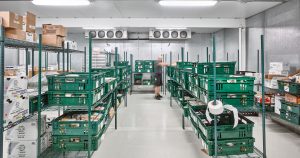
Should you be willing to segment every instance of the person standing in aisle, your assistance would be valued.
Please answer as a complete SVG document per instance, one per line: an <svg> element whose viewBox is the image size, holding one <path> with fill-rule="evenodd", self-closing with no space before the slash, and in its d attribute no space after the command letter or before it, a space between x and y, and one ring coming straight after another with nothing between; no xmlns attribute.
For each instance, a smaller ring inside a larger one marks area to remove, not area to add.
<svg viewBox="0 0 300 158"><path fill-rule="evenodd" d="M154 85L155 95L155 99L159 100L163 97L160 94L160 89L162 85L162 68L163 66L167 66L167 64L162 62L162 58L160 57L158 57L157 61L155 63L155 67L154 67L155 69L154 70L155 74L154 79L155 77Z"/></svg>

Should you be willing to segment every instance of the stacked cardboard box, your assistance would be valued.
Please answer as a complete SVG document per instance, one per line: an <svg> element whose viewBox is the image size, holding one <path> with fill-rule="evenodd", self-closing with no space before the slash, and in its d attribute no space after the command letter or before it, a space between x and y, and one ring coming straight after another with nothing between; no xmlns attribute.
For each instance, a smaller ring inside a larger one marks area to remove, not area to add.
<svg viewBox="0 0 300 158"><path fill-rule="evenodd" d="M28 80L27 80L26 76L5 76L4 81L4 94L5 98L4 107L4 126L6 126L10 124L18 121L21 120L29 115L29 98L28 94L27 89Z"/></svg>
<svg viewBox="0 0 300 158"><path fill-rule="evenodd" d="M38 139L37 135L38 131L38 118L39 117L35 116L34 117L21 123L14 127L9 129L6 133L6 140L9 147L7 153L8 153L8 157L21 157L32 158L37 157L38 145L37 139ZM44 114L41 118L41 152L45 151L50 145L51 135L50 133L46 132L47 130L46 121L46 117Z"/></svg>
<svg viewBox="0 0 300 158"><path fill-rule="evenodd" d="M26 33L26 41L31 42L35 42L37 41L36 28L36 15L32 14L34 13L26 12L26 14L27 15L23 16L23 31L27 32Z"/></svg>
<svg viewBox="0 0 300 158"><path fill-rule="evenodd" d="M269 74L276 75L288 76L289 74L290 67L289 64L281 62L270 62Z"/></svg>
<svg viewBox="0 0 300 158"><path fill-rule="evenodd" d="M64 27L65 26L60 25L44 24L43 25L43 34L42 43L45 45L53 46L58 47L62 47L62 45L66 36L67 31L66 30Z"/></svg>
<svg viewBox="0 0 300 158"><path fill-rule="evenodd" d="M35 26L36 24L36 16L33 14L29 12L27 12L25 16L21 16L15 13L7 11L2 11L4 12L0 12L0 17L2 17L2 23L5 28L5 36L8 38L25 41L31 42L35 42L36 40Z"/></svg>
<svg viewBox="0 0 300 158"><path fill-rule="evenodd" d="M23 17L15 13L7 11L3 11L1 12L0 13L0 17L2 17L2 23L5 29L5 36L8 38L19 40L25 40L26 38L26 33L22 30L23 18Z"/></svg>

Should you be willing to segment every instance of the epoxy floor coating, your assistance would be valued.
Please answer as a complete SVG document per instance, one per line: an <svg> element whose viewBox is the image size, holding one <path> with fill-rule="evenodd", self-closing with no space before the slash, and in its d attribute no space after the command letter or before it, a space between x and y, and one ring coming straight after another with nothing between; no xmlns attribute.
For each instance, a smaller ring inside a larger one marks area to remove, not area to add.
<svg viewBox="0 0 300 158"><path fill-rule="evenodd" d="M186 130L182 129L181 111L176 102L172 102L174 106L170 107L168 96L159 101L154 99L152 94L133 94L132 96L128 95L128 107L121 106L118 112L118 129L114 130L114 124L112 123L109 129L106 133L105 138L97 151L93 155L94 158L209 158L201 149L202 148L201 141L196 137L189 124L189 120L186 120ZM291 132L276 124L267 120L267 148L268 158L298 158L300 154L300 136ZM261 117L252 117L251 119L255 122L254 135L256 139L255 146L262 150L261 121Z"/></svg>

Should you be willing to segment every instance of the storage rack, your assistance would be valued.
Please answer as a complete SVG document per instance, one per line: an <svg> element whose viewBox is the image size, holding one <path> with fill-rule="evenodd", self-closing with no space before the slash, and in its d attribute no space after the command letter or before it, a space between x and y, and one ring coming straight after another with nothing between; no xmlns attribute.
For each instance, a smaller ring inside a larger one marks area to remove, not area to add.
<svg viewBox="0 0 300 158"><path fill-rule="evenodd" d="M87 151L69 152L64 151L63 153L60 153L56 151L48 150L44 153L41 155L44 157L63 157L67 155L71 155L77 157L86 157L90 158L93 155L94 151L92 151L91 142L91 115L93 108L92 99L91 94L92 96L92 87L89 87L89 93L88 106L84 108L84 107L77 108L69 107L65 110L70 111L76 111L78 110L83 111L83 110L88 112L88 149ZM105 133L109 125L113 119L114 117L115 121L115 129L117 129L117 116L118 102L117 104L118 91L120 88L119 86L123 84L126 81L121 80L117 85L103 96L101 98L98 102L102 102L103 101L109 97L112 96L112 105L115 111L114 115L113 116L106 125L102 131L102 133ZM91 83L92 65L92 38L89 38L89 65L88 72L89 78L88 76L89 83ZM115 55L114 53L116 63L114 68L115 74L114 73L116 80L118 76L118 50L116 46L115 51ZM125 107L127 106L127 94L128 90L126 89L130 88L130 85L127 86L129 87L125 87L124 94L120 97L124 97ZM109 63L111 63L111 56L109 59ZM126 79L129 79L127 78L127 74L126 73Z"/></svg>
<svg viewBox="0 0 300 158"><path fill-rule="evenodd" d="M69 53L83 53L86 59L85 51L73 50L69 49L69 45L67 43L67 49L65 49L63 43L63 47L59 47L43 45L41 40L43 36L39 35L39 43L35 43L31 42L23 41L7 38L5 36L5 30L3 26L0 26L0 88L1 94L4 94L4 73L5 65L4 67L5 57L5 48L25 49L26 56L25 60L26 60L25 70L26 68L26 75L28 75L28 71L29 53L29 49L31 49L32 59L31 58L32 72L32 76L34 76L34 53L37 49L39 53L38 72L39 70L38 79L38 109L37 113L38 117L38 155L42 154L41 153L41 110L42 112L41 105L41 74L42 64L41 57L42 51L50 52L54 52L58 54L58 60L59 58L59 54L63 52L63 71L65 71L65 52L67 55L67 71L69 71L70 58ZM32 114L27 117L23 119L13 123L6 127L3 126L4 122L3 116L4 104L4 96L0 94L0 154L3 153L3 134L4 130L11 128L16 125L21 123L26 120L36 115L36 113ZM48 64L48 53L44 53L46 54L45 61L46 71ZM1 154L0 157L1 158L4 156ZM59 59L58 64L59 66Z"/></svg>
<svg viewBox="0 0 300 158"><path fill-rule="evenodd" d="M253 154L239 155L238 156L236 155L234 156L241 158L259 158L266 157L265 141L265 105L263 101L262 106L263 104L262 114L263 112L263 117L262 121L263 125L263 151L265 152L262 152L255 147L254 146ZM175 101L181 106L182 110L182 128L185 129L185 120L184 120L186 115L189 115L187 111L185 110L183 104L182 106L180 100L177 99L179 98L175 98ZM188 90L184 88L183 87L184 92L186 92L194 99L201 102L201 101ZM170 105L172 108L172 100L173 96L171 90L170 92ZM184 50L182 47L182 52L181 56L183 60L184 58ZM172 53L170 53L170 63L172 63ZM263 35L262 38L262 50L264 49L263 46ZM218 156L223 158L227 157L231 157L229 156ZM169 78L171 81L176 82L176 81L171 78ZM177 84L181 85L178 81ZM214 56L214 62L215 60L215 54ZM264 72L264 69L262 69L262 72ZM196 129L194 129L195 131L196 133ZM215 146L217 146L216 143ZM214 39L213 42L214 44ZM263 62L261 63L264 64ZM217 153L216 151L214 152ZM263 58L261 59L263 60ZM214 149L216 150L216 148ZM215 47L214 48L215 50ZM262 52L263 54L263 51ZM168 86L169 88L169 85ZM264 95L263 96L264 98ZM216 125L215 126L216 128ZM216 133L215 134L216 136Z"/></svg>

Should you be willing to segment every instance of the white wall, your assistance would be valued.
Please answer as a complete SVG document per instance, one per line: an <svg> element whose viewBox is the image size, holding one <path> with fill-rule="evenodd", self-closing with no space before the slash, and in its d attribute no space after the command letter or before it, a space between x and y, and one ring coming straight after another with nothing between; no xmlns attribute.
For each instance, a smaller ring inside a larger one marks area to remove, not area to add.
<svg viewBox="0 0 300 158"><path fill-rule="evenodd" d="M167 54L167 61L169 64L170 52L172 52L172 60L173 62L178 60L178 53L181 59L181 47L185 47L185 53L184 57L186 62L187 58L186 52L189 52L189 61L197 61L197 55L200 54L200 61L206 61L206 47L209 47L209 51L211 52L211 33L206 34L193 34L192 39L186 40L93 40L93 48L97 47L107 51L114 52L114 48L118 46L118 51L121 60L123 59L124 51L128 51L128 61L129 59L129 55L133 53L134 60L156 60L159 56L163 54ZM80 49L87 45L87 39L84 39L84 34L69 34L67 38L77 41ZM83 62L80 60L76 60L76 65L74 60L71 61L75 63L71 67L77 67Z"/></svg>
<svg viewBox="0 0 300 158"><path fill-rule="evenodd" d="M189 52L189 61L197 61L197 55L199 54L200 58L199 59L200 62L206 62L206 48L209 47L209 54L212 54L212 34L208 33L193 33L191 39L185 40L93 40L93 48L97 47L110 52L114 52L114 48L118 46L118 52L120 55L120 59L123 60L124 51L128 51L128 61L129 59L129 55L133 53L134 60L156 60L159 56L163 54L167 54L167 63L169 63L170 56L170 52L172 52L172 62L178 61L178 54L181 61L181 47L185 48L184 60L186 61L186 52ZM216 45L217 61L226 61L226 52L230 53L229 54L229 61L237 61L238 39L238 29L222 29L216 33ZM85 46L88 46L88 40L84 38L84 33L69 33L67 39L77 41L80 50L83 50ZM76 71L81 71L83 63L83 54L72 54L72 69ZM9 50L10 53L6 53L6 65L17 65L16 50ZM49 53L49 65L53 65L57 64L57 57L56 53ZM38 61L37 51L35 54L35 65L37 65ZM44 64L44 54L42 60ZM62 60L62 56L60 59ZM88 47L87 50L88 53ZM211 58L212 61L212 55Z"/></svg>

